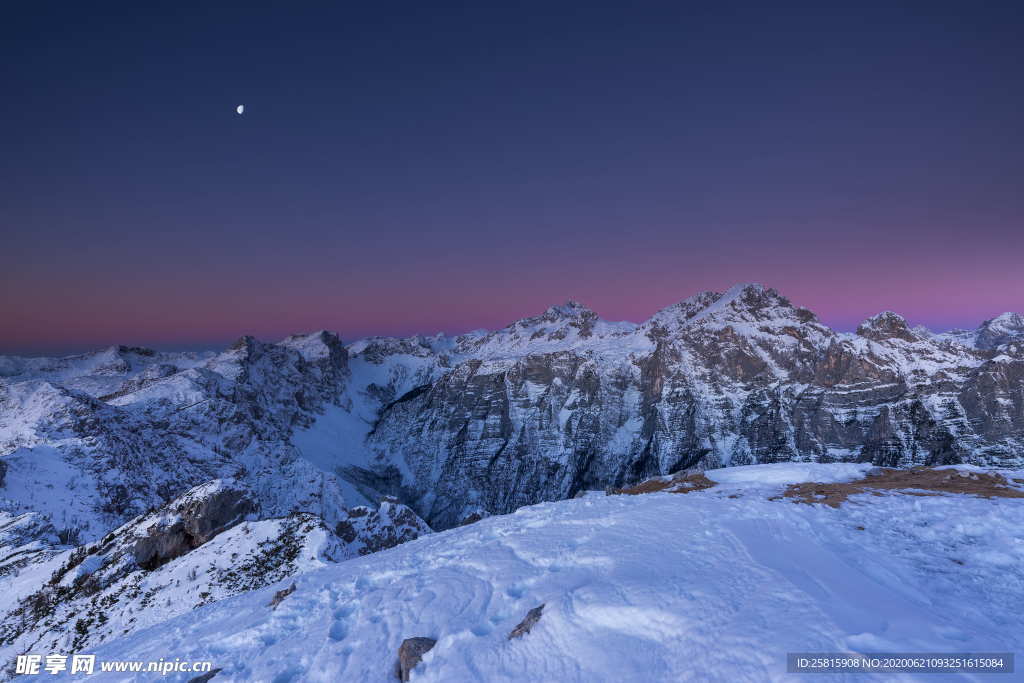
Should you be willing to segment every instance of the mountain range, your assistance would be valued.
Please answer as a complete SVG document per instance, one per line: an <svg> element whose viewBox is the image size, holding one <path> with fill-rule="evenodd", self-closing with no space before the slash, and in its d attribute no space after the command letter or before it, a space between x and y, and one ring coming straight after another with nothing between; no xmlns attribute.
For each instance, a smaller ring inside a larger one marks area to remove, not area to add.
<svg viewBox="0 0 1024 683"><path fill-rule="evenodd" d="M171 561L186 555L211 573L172 612L266 584L320 563L366 554L429 533L537 503L571 498L585 491L619 487L663 474L786 461L817 463L860 462L889 467L966 464L1005 468L1024 467L1024 317L1007 312L972 329L933 333L887 311L864 321L854 333L836 332L777 292L759 285L739 285L723 293L704 292L663 309L643 323L610 322L572 301L494 331L451 336L373 337L347 343L329 331L293 336L274 344L243 337L225 351L171 353L125 345L67 358L0 357L0 583L9 586L0 603L5 625L0 632L0 659L39 642L94 644L114 635L112 624L72 625L93 605L123 603L131 595L138 613L167 592L184 568ZM233 552L254 569L227 577ZM123 632L139 626L127 612L113 620ZM288 550L271 539L289 537Z"/></svg>

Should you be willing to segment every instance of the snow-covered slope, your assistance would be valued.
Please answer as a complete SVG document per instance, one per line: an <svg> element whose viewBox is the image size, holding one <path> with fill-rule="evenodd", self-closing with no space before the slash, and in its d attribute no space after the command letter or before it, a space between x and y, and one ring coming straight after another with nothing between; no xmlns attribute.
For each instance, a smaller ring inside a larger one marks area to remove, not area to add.
<svg viewBox="0 0 1024 683"><path fill-rule="evenodd" d="M328 527L320 517L302 512L283 518L266 518L256 497L236 481L215 480L193 488L164 507L138 517L95 542L64 550L48 548L23 530L25 518L0 526L0 574L0 662L0 668L21 653L44 649L50 652L79 651L238 593L255 589L301 573L394 546L431 531L410 509L388 500L375 509L359 507L348 509L335 528Z"/></svg>
<svg viewBox="0 0 1024 683"><path fill-rule="evenodd" d="M707 473L722 485L688 494L658 493L634 496L587 495L575 500L541 504L412 541L391 550L303 574L296 581L297 589L272 611L270 598L291 580L203 607L97 648L97 660L172 658L211 661L220 671L213 681L392 681L397 648L406 637L426 637L438 641L413 671L413 681L786 681L786 652L1019 652L1024 646L1024 500L896 493L854 496L837 509L775 499L787 483L813 480L844 481L862 476L864 466L781 464ZM531 609L543 604L542 617L527 635L511 640L507 636ZM830 676L828 680L915 680L910 675ZM95 681L131 680L111 673Z"/></svg>
<svg viewBox="0 0 1024 683"><path fill-rule="evenodd" d="M214 352L190 353L186 352L166 353L138 347L116 346L91 353L61 358L38 358L0 357L0 378L19 381L38 380L60 385L98 397L104 397L122 390L127 380L139 386L182 370L197 366L214 356Z"/></svg>

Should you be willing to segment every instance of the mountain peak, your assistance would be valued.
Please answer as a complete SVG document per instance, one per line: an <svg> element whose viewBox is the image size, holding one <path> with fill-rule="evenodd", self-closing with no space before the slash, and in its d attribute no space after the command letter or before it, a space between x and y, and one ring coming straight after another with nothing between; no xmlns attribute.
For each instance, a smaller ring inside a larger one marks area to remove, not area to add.
<svg viewBox="0 0 1024 683"><path fill-rule="evenodd" d="M1011 312L1006 312L982 323L976 334L975 345L980 349L994 349L1003 344L1024 338L1024 317L1017 313Z"/></svg>
<svg viewBox="0 0 1024 683"><path fill-rule="evenodd" d="M573 299L569 299L566 303L549 307L545 312L543 316L553 319L572 319L595 318L597 317L596 313L581 303Z"/></svg>
<svg viewBox="0 0 1024 683"><path fill-rule="evenodd" d="M658 311L646 324L661 334L693 324L763 323L770 320L788 320L795 324L817 322L816 314L806 309L793 306L790 301L776 290L757 283L740 283L723 292L705 291Z"/></svg>
<svg viewBox="0 0 1024 683"><path fill-rule="evenodd" d="M865 320L857 329L857 335L876 341L882 341L897 338L907 341L918 341L918 337L913 332L903 317L891 311L884 311Z"/></svg>
<svg viewBox="0 0 1024 683"><path fill-rule="evenodd" d="M984 322L982 326L989 327L997 327L1017 330L1024 329L1024 316L1014 312L1005 312Z"/></svg>
<svg viewBox="0 0 1024 683"><path fill-rule="evenodd" d="M619 330L622 324L605 322L591 309L575 300L570 299L566 303L549 307L541 314L517 320L498 330L480 335L461 335L458 342L467 348L479 349L484 347L506 353L513 348L520 348L534 341L555 342L564 347L571 345L577 339L587 339L600 331ZM631 329L636 327L631 324L624 324Z"/></svg>
<svg viewBox="0 0 1024 683"><path fill-rule="evenodd" d="M723 294L717 303L723 305L738 304L750 309L759 309L781 305L787 307L791 306L790 302L776 290L757 283L742 283L733 286Z"/></svg>
<svg viewBox="0 0 1024 683"><path fill-rule="evenodd" d="M539 325L567 323L571 325L590 324L599 320L598 316L593 310L573 299L570 299L563 304L550 306L541 314L524 318L511 323L506 329L535 327Z"/></svg>
<svg viewBox="0 0 1024 683"><path fill-rule="evenodd" d="M693 317L694 321L709 319L733 322L758 322L786 318L795 318L798 323L815 322L818 318L808 309L794 307L789 300L776 290L757 283L744 283L735 285L721 295Z"/></svg>
<svg viewBox="0 0 1024 683"><path fill-rule="evenodd" d="M347 352L339 336L335 333L324 330L316 332L289 336L281 342L281 345L295 350L307 361L314 361L333 357L338 363L341 356L347 358Z"/></svg>
<svg viewBox="0 0 1024 683"><path fill-rule="evenodd" d="M763 284L751 282L749 283L738 283L729 288L723 295L723 297L734 297L744 295L759 295L769 291L777 293L775 289L766 288Z"/></svg>

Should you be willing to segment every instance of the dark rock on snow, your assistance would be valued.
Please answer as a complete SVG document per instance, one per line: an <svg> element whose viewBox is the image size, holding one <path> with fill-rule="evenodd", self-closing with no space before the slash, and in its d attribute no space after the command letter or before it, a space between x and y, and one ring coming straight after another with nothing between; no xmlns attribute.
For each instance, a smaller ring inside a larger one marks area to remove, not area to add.
<svg viewBox="0 0 1024 683"><path fill-rule="evenodd" d="M411 670L421 661L423 655L434 647L436 640L424 637L412 637L404 640L399 649L395 672L397 677L400 681L407 682L409 679Z"/></svg>
<svg viewBox="0 0 1024 683"><path fill-rule="evenodd" d="M168 517L159 520L150 527L148 535L138 540L135 546L135 559L139 566L145 569L153 569L205 543L219 533L242 521L247 515L255 510L254 502L241 490L228 485L209 492L202 488L181 500Z"/></svg>
<svg viewBox="0 0 1024 683"><path fill-rule="evenodd" d="M290 587L277 591L274 595L268 606L272 609L276 609L286 597L293 593L296 589L296 584L292 583Z"/></svg>
<svg viewBox="0 0 1024 683"><path fill-rule="evenodd" d="M530 610L525 617L508 635L509 640L520 637L529 633L541 617L545 604L542 604Z"/></svg>

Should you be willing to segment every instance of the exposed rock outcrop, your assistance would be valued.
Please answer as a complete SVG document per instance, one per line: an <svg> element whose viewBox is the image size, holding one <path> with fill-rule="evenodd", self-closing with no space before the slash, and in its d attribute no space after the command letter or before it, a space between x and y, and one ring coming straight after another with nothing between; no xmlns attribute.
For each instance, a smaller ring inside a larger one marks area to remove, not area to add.
<svg viewBox="0 0 1024 683"><path fill-rule="evenodd" d="M422 656L434 647L436 640L424 637L412 637L404 640L399 649L395 672L398 679L403 682L409 681L412 669L422 660Z"/></svg>
<svg viewBox="0 0 1024 683"><path fill-rule="evenodd" d="M0 664L29 645L43 643L53 651L78 650L145 627L156 620L246 591L262 588L300 573L359 556L382 539L406 539L412 527L422 534L430 529L407 508L393 504L390 510L364 522L351 539L341 539L318 516L299 512L283 518L257 519L252 493L235 481L216 480L196 487L154 512L135 518L97 541L71 549L58 547L57 532L37 515L28 514L6 521L0 516L0 579L12 571L23 570L16 594L0 602ZM295 587L279 591L270 602L279 604ZM386 528L400 520L411 527ZM34 585L28 577L40 577Z"/></svg>
<svg viewBox="0 0 1024 683"><path fill-rule="evenodd" d="M288 596L296 590L296 584L292 583L290 587L277 591L268 605L272 610L277 608Z"/></svg>
<svg viewBox="0 0 1024 683"><path fill-rule="evenodd" d="M396 546L430 532L430 527L409 508L393 499L385 499L379 505L378 509L374 510L365 506L357 506L348 510L346 518L339 521L335 528L335 533L352 547L357 548L360 555L368 554Z"/></svg>
<svg viewBox="0 0 1024 683"><path fill-rule="evenodd" d="M166 513L153 520L146 529L146 534L135 542L133 553L136 563L144 569L151 570L202 545L219 533L239 523L256 509L255 504L242 489L232 483L218 480L194 489L173 504Z"/></svg>
<svg viewBox="0 0 1024 683"><path fill-rule="evenodd" d="M510 640L521 637L529 633L540 619L542 615L545 604L543 604L531 609L520 623L509 633L508 638Z"/></svg>

